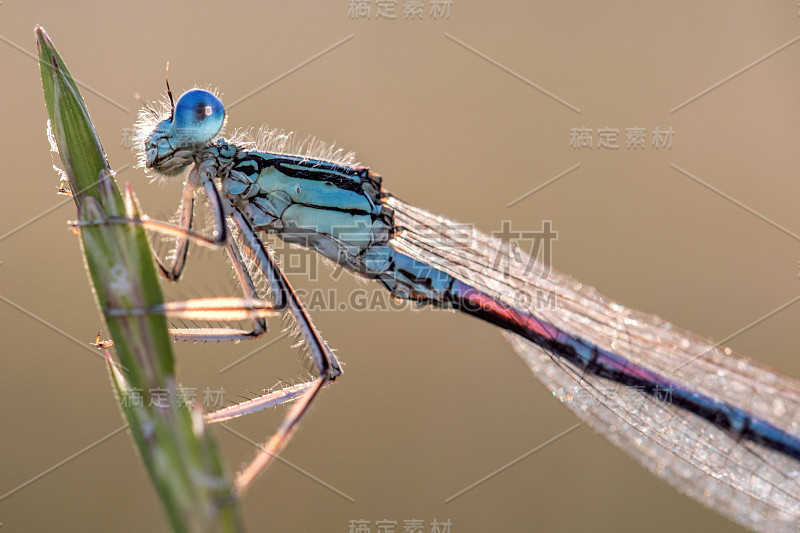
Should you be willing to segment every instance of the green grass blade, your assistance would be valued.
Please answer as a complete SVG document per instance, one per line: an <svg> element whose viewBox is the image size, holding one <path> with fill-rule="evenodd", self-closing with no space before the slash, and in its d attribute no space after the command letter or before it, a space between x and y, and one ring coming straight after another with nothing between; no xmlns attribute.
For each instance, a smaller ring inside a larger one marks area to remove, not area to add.
<svg viewBox="0 0 800 533"><path fill-rule="evenodd" d="M87 269L93 284L95 297L113 341L119 364L108 358L111 381L139 452L159 495L171 529L177 532L242 531L241 517L230 479L225 470L215 440L205 429L200 410L185 405L179 394L167 322L163 316L147 314L106 317L105 311L111 309L143 309L163 302L158 277L144 230L133 224L81 226L80 237ZM101 220L111 216L127 216L123 198L112 178L105 155L78 87L44 30L38 26L35 31L45 100L53 132L81 221ZM138 213L138 205L128 206L128 215Z"/></svg>

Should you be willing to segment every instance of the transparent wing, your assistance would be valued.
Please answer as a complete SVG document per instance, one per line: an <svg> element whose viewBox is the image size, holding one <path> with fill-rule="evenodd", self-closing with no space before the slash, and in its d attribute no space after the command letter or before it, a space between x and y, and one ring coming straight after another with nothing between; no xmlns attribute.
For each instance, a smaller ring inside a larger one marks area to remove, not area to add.
<svg viewBox="0 0 800 533"><path fill-rule="evenodd" d="M800 382L781 375L749 359L654 317L626 308L506 244L467 225L460 224L409 205L390 196L385 202L395 210L395 223L400 229L390 243L399 251L439 269L492 296L524 310L571 334L656 372L674 382L743 409L794 435L800 434ZM788 456L736 438L707 421L669 403L668 398L655 396L591 375L586 375L529 341L512 334L507 334L512 344L540 380L584 422L678 490L744 526L761 531L797 531L800 523L800 464Z"/></svg>

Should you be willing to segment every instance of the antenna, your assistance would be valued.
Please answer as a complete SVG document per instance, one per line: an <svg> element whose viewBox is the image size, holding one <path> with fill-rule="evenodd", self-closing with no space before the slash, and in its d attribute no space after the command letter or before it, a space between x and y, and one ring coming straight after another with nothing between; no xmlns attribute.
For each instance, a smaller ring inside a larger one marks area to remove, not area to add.
<svg viewBox="0 0 800 533"><path fill-rule="evenodd" d="M166 80L167 93L169 97L171 106L171 119L174 115L175 107L172 92L170 88L168 79L169 69L169 62L167 62L166 65L165 82Z"/></svg>

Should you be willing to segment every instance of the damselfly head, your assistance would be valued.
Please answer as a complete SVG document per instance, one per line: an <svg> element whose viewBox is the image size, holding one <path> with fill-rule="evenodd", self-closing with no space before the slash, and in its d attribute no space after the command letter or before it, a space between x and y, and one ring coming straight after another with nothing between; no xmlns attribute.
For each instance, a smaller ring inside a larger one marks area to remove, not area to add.
<svg viewBox="0 0 800 533"><path fill-rule="evenodd" d="M219 133L225 122L226 115L224 107L220 99L209 91L195 88L188 91L182 95L174 106L161 104L164 109L146 108L141 111L137 125L137 137L141 148L140 164L161 174L168 175L178 174L193 162L195 152L214 139Z"/></svg>

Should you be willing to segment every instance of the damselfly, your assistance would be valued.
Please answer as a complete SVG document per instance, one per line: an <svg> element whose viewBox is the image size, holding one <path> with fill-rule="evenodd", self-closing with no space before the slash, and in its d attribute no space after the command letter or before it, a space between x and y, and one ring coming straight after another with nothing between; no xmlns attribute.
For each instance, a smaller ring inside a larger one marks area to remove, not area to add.
<svg viewBox="0 0 800 533"><path fill-rule="evenodd" d="M172 329L175 338L198 340L238 340L257 336L266 330L266 316L287 309L295 319L312 356L318 377L311 383L210 415L212 422L300 396L266 449L236 481L241 491L268 462L272 453L282 448L318 391L342 373L338 361L318 333L259 232L272 233L288 242L307 247L361 277L377 281L398 298L463 312L504 328L515 349L538 376L581 419L677 489L747 527L765 531L797 530L800 516L800 383L656 318L623 307L505 243L476 230L409 205L383 189L381 177L334 151L290 153L283 135L267 133L259 148L218 137L227 116L221 100L207 90L191 89L174 104L143 110L139 123L143 164L161 175L175 176L192 167L184 185L178 227L143 219L135 220L152 230L170 234L178 240L173 261L158 263L167 279L178 280L184 267L189 240L224 246L245 294L244 298L194 300L159 310L189 318L250 318L253 329ZM211 238L191 229L195 193L202 188L214 213L215 231ZM248 262L270 283L271 301L267 303L256 287ZM537 306L537 294L546 294L553 305ZM123 219L87 223L129 223Z"/></svg>

